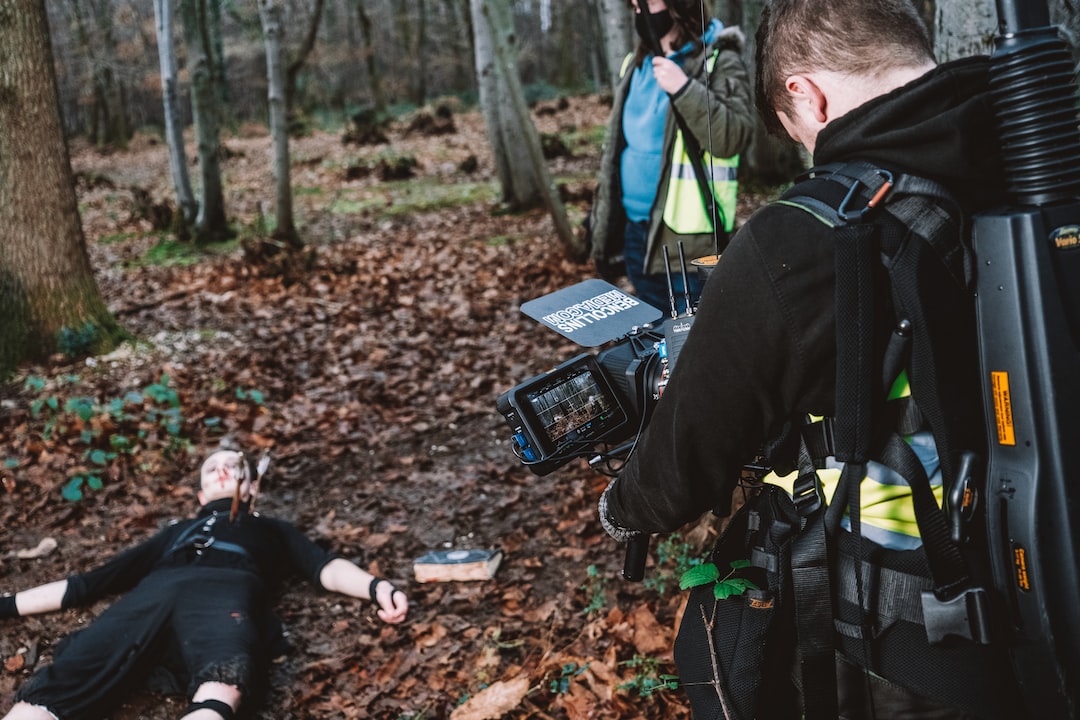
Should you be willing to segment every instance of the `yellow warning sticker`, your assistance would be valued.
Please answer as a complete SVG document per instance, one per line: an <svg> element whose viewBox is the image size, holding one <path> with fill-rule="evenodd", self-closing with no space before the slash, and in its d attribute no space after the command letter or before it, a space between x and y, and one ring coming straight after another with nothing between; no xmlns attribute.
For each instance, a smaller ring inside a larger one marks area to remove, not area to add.
<svg viewBox="0 0 1080 720"><path fill-rule="evenodd" d="M1016 444L1008 373L1001 371L992 371L991 380L998 440L1000 445L1014 446Z"/></svg>
<svg viewBox="0 0 1080 720"><path fill-rule="evenodd" d="M1016 577L1017 586L1022 590L1027 591L1031 589L1031 580L1028 571L1028 566L1025 548L1015 543L1013 547L1014 559L1014 566Z"/></svg>

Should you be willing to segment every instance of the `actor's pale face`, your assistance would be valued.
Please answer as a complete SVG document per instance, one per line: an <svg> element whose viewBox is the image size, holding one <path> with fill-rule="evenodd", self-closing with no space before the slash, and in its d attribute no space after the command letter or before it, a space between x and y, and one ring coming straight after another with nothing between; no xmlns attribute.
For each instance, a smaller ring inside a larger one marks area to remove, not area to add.
<svg viewBox="0 0 1080 720"><path fill-rule="evenodd" d="M246 499L250 492L250 478L245 477L241 470L243 461L239 453L232 451L219 451L208 457L204 462L201 469L201 490L199 494L199 500L203 504L219 499L234 496L237 482L241 481L241 496Z"/></svg>

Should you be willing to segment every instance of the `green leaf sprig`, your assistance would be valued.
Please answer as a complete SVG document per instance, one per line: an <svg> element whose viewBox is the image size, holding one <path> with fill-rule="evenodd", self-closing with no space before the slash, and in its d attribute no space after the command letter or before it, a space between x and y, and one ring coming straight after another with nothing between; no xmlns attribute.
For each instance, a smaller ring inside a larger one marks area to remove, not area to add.
<svg viewBox="0 0 1080 720"><path fill-rule="evenodd" d="M730 563L731 570L722 579L718 567L713 563L704 563L692 567L683 574L680 579L680 588L684 590L708 584L715 583L713 590L714 597L718 600L739 596L751 589L755 590L759 589L757 585L748 579L734 576L737 571L750 566L750 560L737 560Z"/></svg>

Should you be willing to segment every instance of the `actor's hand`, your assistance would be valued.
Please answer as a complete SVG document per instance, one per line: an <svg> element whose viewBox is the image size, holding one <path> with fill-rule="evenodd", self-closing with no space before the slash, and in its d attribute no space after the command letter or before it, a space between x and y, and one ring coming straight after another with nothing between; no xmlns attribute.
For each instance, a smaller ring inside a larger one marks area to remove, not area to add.
<svg viewBox="0 0 1080 720"><path fill-rule="evenodd" d="M381 580L375 586L373 600L379 608L377 614L380 619L387 623L396 624L404 621L408 610L408 600L405 594L392 585L389 581Z"/></svg>
<svg viewBox="0 0 1080 720"><path fill-rule="evenodd" d="M628 529L621 526L610 512L609 507L608 497L617 480L612 480L602 494L598 504L598 510L601 523L605 531L615 540L621 542L627 542L641 535L641 531Z"/></svg>
<svg viewBox="0 0 1080 720"><path fill-rule="evenodd" d="M666 92L672 95L680 91L689 79L681 67L673 61L665 57L658 57L654 56L652 60L654 76L659 86Z"/></svg>

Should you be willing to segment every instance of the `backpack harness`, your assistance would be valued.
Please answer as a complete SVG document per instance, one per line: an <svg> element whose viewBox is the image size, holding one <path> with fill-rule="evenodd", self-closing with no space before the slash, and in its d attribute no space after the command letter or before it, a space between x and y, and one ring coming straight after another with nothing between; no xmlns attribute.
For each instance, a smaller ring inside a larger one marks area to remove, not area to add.
<svg viewBox="0 0 1080 720"><path fill-rule="evenodd" d="M985 554L969 553L977 533L978 461L985 439L979 396L975 336L955 336L963 326L974 330L974 263L960 206L946 189L930 179L894 172L860 161L812 167L778 203L801 209L835 230L837 360L836 415L791 427L766 452L775 469L798 470L791 495L768 483L731 518L711 557L722 572L749 557L748 578L761 578L761 590L714 602L710 589L695 588L676 645L676 658L697 671L686 686L696 717L782 717L792 712L793 702L768 681L794 664L792 634L797 640L803 706L807 720L838 717L836 652L927 697L989 716L1001 711L984 685L999 672L1000 658L985 649L991 639L990 596L985 589ZM889 552L861 537L861 487L870 460L896 472L908 482L923 551ZM923 465L904 437L922 429L933 432L943 476L945 507L940 508ZM844 464L836 489L827 504L817 472L830 455ZM910 397L886 401L893 387L905 384L910 375ZM891 291L891 303L880 303L882 279ZM846 511L851 532L839 530Z"/></svg>
<svg viewBox="0 0 1080 720"><path fill-rule="evenodd" d="M970 477L974 455L969 449L962 453L964 469L951 466L953 448L937 401L941 388L922 395L919 403L907 398L901 411L884 424L880 396L910 364L934 363L932 344L913 342L913 333L926 332L919 316L934 309L925 307L896 249L872 240L881 228L872 220L879 208L928 245L962 287L970 287L973 279L972 256L957 239L963 237L958 204L942 186L928 179L890 172L862 162L815 167L807 175L843 184L848 190L836 209L813 196L800 195L784 198L782 204L803 208L836 231L837 383L836 417L807 425L801 434L800 467L794 495L796 512L808 524L793 542L792 563L797 626L801 643L807 637L813 651L802 656L808 719L819 702L826 716L834 716L835 700L812 693L814 685L831 694L835 684L828 569L820 563L826 556L825 532L835 532L845 510L849 512L852 534L860 535L861 486L867 463L876 452L882 464L897 471L911 486L915 514L926 554L932 589L908 575L882 568L876 579L875 596L890 599L885 614L894 613L925 626L929 643L937 644L952 636L982 643L990 641L986 590L974 587L958 543L964 538L963 516L957 507L951 525L934 498L924 467L902 436L917 430L924 416L934 433L947 488L963 487ZM894 295L896 324L888 339L880 367L874 349L875 265L886 265ZM838 572L840 596L855 600L865 611L864 562L857 543L854 561ZM845 463L832 503L822 512L823 500L815 470L821 459L830 455ZM877 625L866 617L861 627L837 620L837 631L861 639ZM806 687L807 674L831 680ZM924 356L913 358L913 344Z"/></svg>

